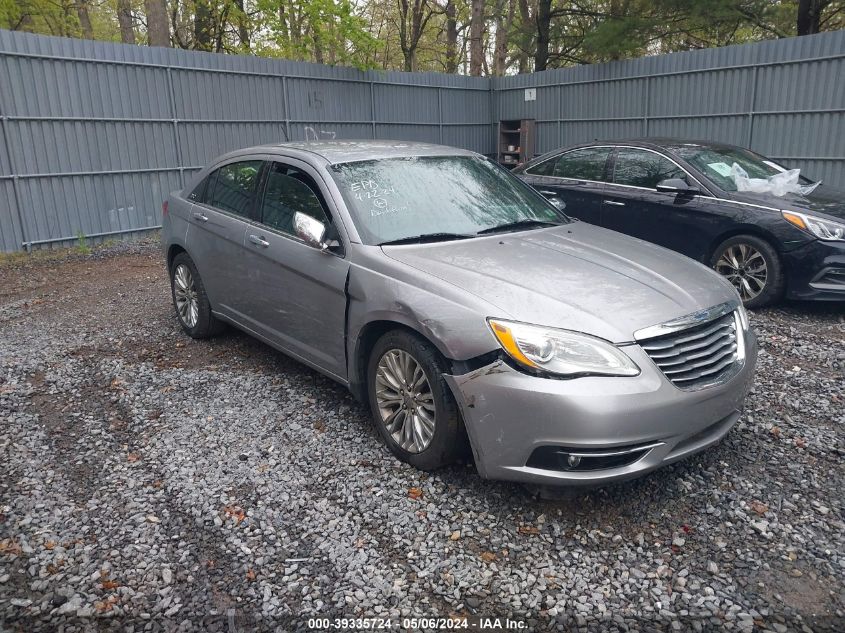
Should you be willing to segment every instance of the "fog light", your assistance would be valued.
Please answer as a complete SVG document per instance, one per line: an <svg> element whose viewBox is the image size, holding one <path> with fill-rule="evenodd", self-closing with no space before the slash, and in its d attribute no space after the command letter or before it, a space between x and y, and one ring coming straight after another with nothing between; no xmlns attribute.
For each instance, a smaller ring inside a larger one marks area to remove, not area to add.
<svg viewBox="0 0 845 633"><path fill-rule="evenodd" d="M570 454L567 459L568 466L572 468L575 468L579 466L581 461L581 457L577 455Z"/></svg>

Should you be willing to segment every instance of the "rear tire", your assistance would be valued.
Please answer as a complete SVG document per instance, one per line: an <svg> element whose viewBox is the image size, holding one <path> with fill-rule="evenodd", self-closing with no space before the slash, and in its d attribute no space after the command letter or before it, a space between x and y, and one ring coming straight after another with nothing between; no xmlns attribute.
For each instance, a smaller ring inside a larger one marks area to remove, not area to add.
<svg viewBox="0 0 845 633"><path fill-rule="evenodd" d="M711 266L730 281L737 290L745 306L752 309L774 304L782 298L785 287L785 279L780 258L774 247L764 239L751 235L736 235L722 242L715 250L711 259Z"/></svg>
<svg viewBox="0 0 845 633"><path fill-rule="evenodd" d="M466 438L457 404L443 376L447 371L446 362L435 347L420 337L398 328L385 334L373 346L368 364L368 398L375 425L387 445L397 458L422 470L433 470L455 462L466 450Z"/></svg>
<svg viewBox="0 0 845 633"><path fill-rule="evenodd" d="M170 271L172 300L180 324L185 332L194 339L203 339L212 337L220 333L225 328L225 324L214 317L202 280L193 261L187 253L183 252L176 255L171 264Z"/></svg>

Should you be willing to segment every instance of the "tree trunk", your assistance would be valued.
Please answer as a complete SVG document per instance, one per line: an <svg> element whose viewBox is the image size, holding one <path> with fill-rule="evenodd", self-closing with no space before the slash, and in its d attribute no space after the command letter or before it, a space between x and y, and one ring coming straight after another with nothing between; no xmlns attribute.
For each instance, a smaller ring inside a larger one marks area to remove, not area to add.
<svg viewBox="0 0 845 633"><path fill-rule="evenodd" d="M147 27L149 43L150 46L170 47L171 45L169 26L166 4L166 0L144 0L147 19Z"/></svg>
<svg viewBox="0 0 845 633"><path fill-rule="evenodd" d="M470 74L473 76L481 76L482 70L484 53L483 40L484 16L484 0L472 0L470 27Z"/></svg>
<svg viewBox="0 0 845 633"><path fill-rule="evenodd" d="M132 15L131 12L131 4L130 0L117 0L117 16L120 28L121 42L127 44L135 44L136 42Z"/></svg>
<svg viewBox="0 0 845 633"><path fill-rule="evenodd" d="M447 73L457 73L458 69L458 63L457 42L458 38L457 19L457 12L454 0L448 0L445 11L446 15L446 60L445 69Z"/></svg>
<svg viewBox="0 0 845 633"><path fill-rule="evenodd" d="M537 28L537 44L535 56L535 72L543 71L547 69L549 54L549 37L551 13L551 0L539 0L538 4L536 20Z"/></svg>
<svg viewBox="0 0 845 633"><path fill-rule="evenodd" d="M494 54L494 74L498 76L504 76L507 66L507 59L509 36L512 27L515 10L515 0L498 0L497 4L496 21L495 51ZM507 2L507 14L505 14L505 8Z"/></svg>
<svg viewBox="0 0 845 633"><path fill-rule="evenodd" d="M524 74L529 72L529 58L528 51L534 35L534 30L532 27L532 18L527 0L518 0L520 16L520 29L521 33L520 44L520 52L518 58L518 74Z"/></svg>
<svg viewBox="0 0 845 633"><path fill-rule="evenodd" d="M249 51L250 47L250 36L248 26L248 18L245 11L244 0L235 0L239 11L238 12L237 21L239 38L241 47L244 51Z"/></svg>
<svg viewBox="0 0 845 633"><path fill-rule="evenodd" d="M314 32L312 36L313 41L314 59L316 63L323 64L324 62L324 54L323 47L319 33Z"/></svg>
<svg viewBox="0 0 845 633"><path fill-rule="evenodd" d="M797 25L797 35L801 36L819 33L820 27L820 21L823 3L822 0L799 0L798 6Z"/></svg>
<svg viewBox="0 0 845 633"><path fill-rule="evenodd" d="M213 19L209 4L209 0L197 0L195 7L194 26L194 50L211 51L213 44ZM145 0L145 2L154 2L159 0Z"/></svg>
<svg viewBox="0 0 845 633"><path fill-rule="evenodd" d="M76 7L77 14L84 39L94 39L93 29L88 8L88 0L78 0Z"/></svg>

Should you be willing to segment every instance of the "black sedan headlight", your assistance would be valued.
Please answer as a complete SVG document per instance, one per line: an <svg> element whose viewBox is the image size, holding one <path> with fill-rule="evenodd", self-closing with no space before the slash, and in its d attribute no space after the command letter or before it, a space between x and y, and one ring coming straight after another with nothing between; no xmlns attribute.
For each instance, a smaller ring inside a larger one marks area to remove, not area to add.
<svg viewBox="0 0 845 633"><path fill-rule="evenodd" d="M822 240L829 241L840 241L845 240L845 224L798 212L782 210L782 216L790 223Z"/></svg>

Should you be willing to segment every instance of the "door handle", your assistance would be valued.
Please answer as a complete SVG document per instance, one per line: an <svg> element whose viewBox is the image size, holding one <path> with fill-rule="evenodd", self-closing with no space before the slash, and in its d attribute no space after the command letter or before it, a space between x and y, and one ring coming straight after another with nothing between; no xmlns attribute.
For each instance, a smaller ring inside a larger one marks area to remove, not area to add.
<svg viewBox="0 0 845 633"><path fill-rule="evenodd" d="M201 212L193 212L192 214L193 218L199 221L203 222L207 222L209 218Z"/></svg>
<svg viewBox="0 0 845 633"><path fill-rule="evenodd" d="M616 206L625 206L625 203L611 200L604 200L603 202L606 204Z"/></svg>
<svg viewBox="0 0 845 633"><path fill-rule="evenodd" d="M262 238L256 235L251 234L249 237L249 241L252 243L266 248L271 244Z"/></svg>

